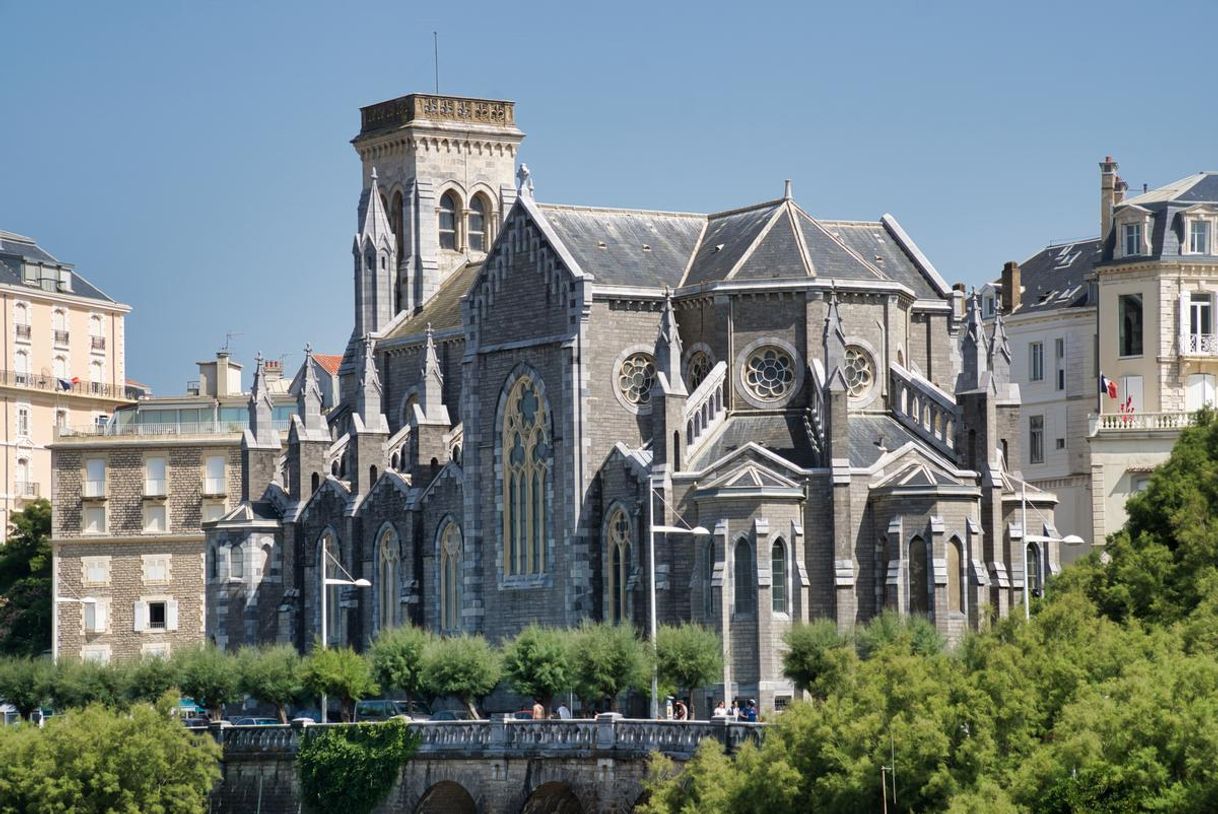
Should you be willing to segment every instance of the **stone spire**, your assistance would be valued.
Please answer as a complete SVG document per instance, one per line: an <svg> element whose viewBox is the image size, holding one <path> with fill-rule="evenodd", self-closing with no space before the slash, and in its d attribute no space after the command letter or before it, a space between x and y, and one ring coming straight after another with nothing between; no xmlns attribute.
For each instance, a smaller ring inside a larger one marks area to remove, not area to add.
<svg viewBox="0 0 1218 814"><path fill-rule="evenodd" d="M252 388L248 404L250 431L259 445L276 444L273 427L273 405L266 379L265 361L260 351L255 357L256 364Z"/></svg>
<svg viewBox="0 0 1218 814"><path fill-rule="evenodd" d="M419 404L426 418L430 420L438 420L443 416L447 420L446 409L443 403L443 375L436 350L432 325L428 322L426 334L426 343L421 355L420 370Z"/></svg>
<svg viewBox="0 0 1218 814"><path fill-rule="evenodd" d="M832 377L834 371L844 366L845 362L846 338L839 309L835 284L831 289L828 311L826 316L823 339L825 355L825 371L827 376Z"/></svg>
<svg viewBox="0 0 1218 814"><path fill-rule="evenodd" d="M311 344L306 344L305 349L304 379L297 397L297 411L305 429L310 432L323 430L322 407L322 399L314 368L316 363L313 356Z"/></svg>
<svg viewBox="0 0 1218 814"><path fill-rule="evenodd" d="M394 317L394 291L396 286L398 265L396 242L382 199L375 167L371 171L371 184L361 197L358 233L354 237L352 250L355 268L355 325L353 337L359 337L378 330Z"/></svg>
<svg viewBox="0 0 1218 814"><path fill-rule="evenodd" d="M382 411L382 387L376 365L373 349L373 341L370 334L364 334L362 344L362 365L356 393L355 412L362 418L365 429L381 431L388 430Z"/></svg>
<svg viewBox="0 0 1218 814"><path fill-rule="evenodd" d="M990 352L980 317L980 307L977 293L974 288L969 299L967 319L961 347L961 370L956 389L962 392L982 388L984 379L989 367Z"/></svg>
<svg viewBox="0 0 1218 814"><path fill-rule="evenodd" d="M660 317L660 325L654 350L655 364L657 373L662 374L667 383L669 393L687 394L681 371L682 347L672 302L671 291L665 288L665 298Z"/></svg>
<svg viewBox="0 0 1218 814"><path fill-rule="evenodd" d="M362 210L357 242L370 241L375 247L383 240L388 240L392 244L393 236L392 229L380 195L377 170L373 167L371 173L371 183L368 193L368 199Z"/></svg>
<svg viewBox="0 0 1218 814"><path fill-rule="evenodd" d="M1001 306L995 310L994 324L988 345L987 362L992 375L993 383L996 387L1002 387L1010 383L1011 352L1006 331Z"/></svg>

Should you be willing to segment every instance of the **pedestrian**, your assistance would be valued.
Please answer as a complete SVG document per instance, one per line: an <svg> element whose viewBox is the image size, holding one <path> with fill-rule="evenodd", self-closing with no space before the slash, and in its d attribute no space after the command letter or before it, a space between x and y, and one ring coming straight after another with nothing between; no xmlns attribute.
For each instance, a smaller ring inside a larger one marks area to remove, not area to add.
<svg viewBox="0 0 1218 814"><path fill-rule="evenodd" d="M734 699L728 716L734 721L740 720L741 712L739 701L739 699Z"/></svg>
<svg viewBox="0 0 1218 814"><path fill-rule="evenodd" d="M540 700L536 698L532 710L532 716L533 720L545 720L545 709Z"/></svg>
<svg viewBox="0 0 1218 814"><path fill-rule="evenodd" d="M755 699L749 699L744 711L744 720L747 722L757 722L757 707Z"/></svg>
<svg viewBox="0 0 1218 814"><path fill-rule="evenodd" d="M728 713L724 700L719 700L716 705L712 714L712 719L725 719L728 717Z"/></svg>
<svg viewBox="0 0 1218 814"><path fill-rule="evenodd" d="M571 711L565 702L560 702L557 712L560 720L569 720L573 717Z"/></svg>
<svg viewBox="0 0 1218 814"><path fill-rule="evenodd" d="M678 699L674 705L674 719L680 721L684 721L688 719L688 709L686 705L682 700Z"/></svg>

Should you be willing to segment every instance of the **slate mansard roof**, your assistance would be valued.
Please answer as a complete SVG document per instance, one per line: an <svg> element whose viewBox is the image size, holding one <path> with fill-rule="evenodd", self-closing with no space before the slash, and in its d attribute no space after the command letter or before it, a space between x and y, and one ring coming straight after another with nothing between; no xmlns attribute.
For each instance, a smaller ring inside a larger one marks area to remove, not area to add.
<svg viewBox="0 0 1218 814"><path fill-rule="evenodd" d="M1218 207L1218 172L1199 172L1163 186L1123 200L1114 207L1114 221L1119 223L1123 217L1142 215L1150 221L1148 232L1150 254L1140 256L1150 258L1162 258L1182 255L1186 240L1184 215L1195 207L1210 209ZM1126 258L1117 256L1117 242L1121 237L1118 229L1113 229L1112 234L1105 244L1104 261L1124 262ZM1189 261L1215 262L1215 256L1201 256L1189 255Z"/></svg>
<svg viewBox="0 0 1218 814"><path fill-rule="evenodd" d="M26 263L66 270L70 276L70 289L56 288L55 291L98 301L117 304L114 300L77 273L70 264L63 263L37 244L34 239L13 233L0 230L0 285L24 286L38 291L39 286L25 283L23 279L22 268Z"/></svg>
<svg viewBox="0 0 1218 814"><path fill-rule="evenodd" d="M1019 312L1045 312L1067 308L1081 308L1095 305L1088 278L1103 256L1103 243L1099 237L1081 241L1051 245L1029 258L1020 266L1022 291ZM1001 279L993 284L1000 288Z"/></svg>

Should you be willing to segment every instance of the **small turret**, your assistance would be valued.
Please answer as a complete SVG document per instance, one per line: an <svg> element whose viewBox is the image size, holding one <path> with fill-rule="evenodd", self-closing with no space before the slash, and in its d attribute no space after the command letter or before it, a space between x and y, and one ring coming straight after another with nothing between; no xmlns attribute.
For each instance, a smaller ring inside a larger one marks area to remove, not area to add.
<svg viewBox="0 0 1218 814"><path fill-rule="evenodd" d="M314 369L315 363L310 343L305 345L304 379L297 397L297 411L305 430L311 434L322 431L324 422L321 412L322 406L322 398Z"/></svg>
<svg viewBox="0 0 1218 814"><path fill-rule="evenodd" d="M449 425L449 416L443 401L443 375L436 351L432 326L428 322L426 336L426 343L421 354L419 395L418 403L426 421Z"/></svg>
<svg viewBox="0 0 1218 814"><path fill-rule="evenodd" d="M681 371L682 347L672 302L671 292L666 290L654 352L656 370L658 374L662 375L671 394L687 394Z"/></svg>
<svg viewBox="0 0 1218 814"><path fill-rule="evenodd" d="M387 423L382 411L382 387L376 365L371 334L365 334L362 343L362 364L357 387L354 411L361 418L366 429L374 431L387 431Z"/></svg>
<svg viewBox="0 0 1218 814"><path fill-rule="evenodd" d="M396 284L397 268L396 240L382 201L375 167L371 174L371 184L361 197L360 206L359 230L355 236L352 250L355 263L355 303L356 319L354 331L355 337L377 331L394 317L395 310L394 293Z"/></svg>
<svg viewBox="0 0 1218 814"><path fill-rule="evenodd" d="M980 315L980 308L977 293L975 288L969 297L967 320L961 346L961 370L956 387L957 391L965 391L976 390L983 387L989 367L990 354Z"/></svg>
<svg viewBox="0 0 1218 814"><path fill-rule="evenodd" d="M273 404L268 387L264 359L259 351L255 358L256 365L250 398L248 403L249 417L249 427L258 445L269 445L278 444L273 427Z"/></svg>

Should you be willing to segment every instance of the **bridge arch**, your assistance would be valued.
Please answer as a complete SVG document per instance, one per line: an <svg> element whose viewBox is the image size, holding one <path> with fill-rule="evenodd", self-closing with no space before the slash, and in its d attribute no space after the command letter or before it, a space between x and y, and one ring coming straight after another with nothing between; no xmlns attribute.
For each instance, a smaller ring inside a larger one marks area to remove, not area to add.
<svg viewBox="0 0 1218 814"><path fill-rule="evenodd" d="M477 808L474 799L466 789L458 783L450 780L442 780L432 785L426 790L413 810L414 814L477 814Z"/></svg>
<svg viewBox="0 0 1218 814"><path fill-rule="evenodd" d="M585 814L585 809L570 785L561 781L548 781L536 787L525 801L520 814Z"/></svg>

